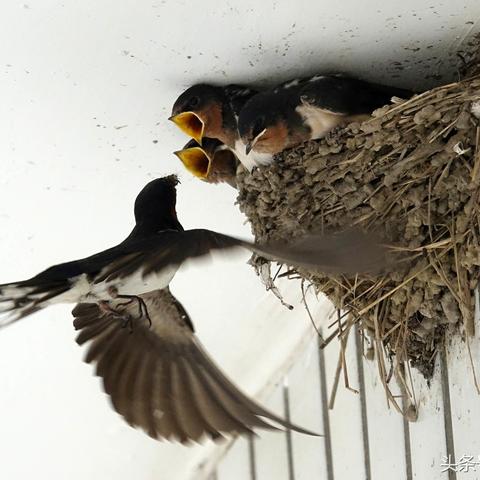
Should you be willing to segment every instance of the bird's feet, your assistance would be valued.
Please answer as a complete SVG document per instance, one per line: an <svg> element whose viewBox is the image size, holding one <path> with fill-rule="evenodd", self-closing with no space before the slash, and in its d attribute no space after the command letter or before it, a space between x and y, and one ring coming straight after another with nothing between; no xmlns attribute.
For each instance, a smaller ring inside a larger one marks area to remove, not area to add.
<svg viewBox="0 0 480 480"><path fill-rule="evenodd" d="M117 318L122 321L122 328L129 328L130 332L133 332L135 322L146 318L151 328L152 322L146 305L144 301L141 297L133 295L122 295L116 294L114 298L119 298L126 299L126 301L121 303L117 303L114 308L111 306L109 301L103 301L99 303L99 305L102 311ZM137 302L138 308L138 315L136 316L126 312L126 307L132 304L133 302Z"/></svg>
<svg viewBox="0 0 480 480"><path fill-rule="evenodd" d="M127 302L120 304L116 305L116 308L112 308L109 301L100 301L99 306L100 310L108 315L117 319L121 322L122 329L129 326L131 333L133 330L133 321L132 316L125 312L122 307L131 302Z"/></svg>
<svg viewBox="0 0 480 480"><path fill-rule="evenodd" d="M129 315L130 319L125 326L130 325L133 331L133 320L140 320L146 318L149 324L149 328L153 325L146 305L144 300L140 296L132 295L117 295L117 298L122 298L128 301L118 305L124 306L128 305L136 301L138 306L138 316L135 318Z"/></svg>

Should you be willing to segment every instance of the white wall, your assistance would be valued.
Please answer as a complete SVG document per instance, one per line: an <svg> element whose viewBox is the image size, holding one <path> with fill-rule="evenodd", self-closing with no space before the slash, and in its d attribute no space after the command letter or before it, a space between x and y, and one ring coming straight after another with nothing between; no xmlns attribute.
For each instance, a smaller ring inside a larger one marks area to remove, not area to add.
<svg viewBox="0 0 480 480"><path fill-rule="evenodd" d="M448 61L437 65L438 57L448 60L471 32L478 30L479 0L435 2L385 2L380 0L332 2L303 1L155 1L25 0L21 2L4 2L0 7L0 207L1 283L26 277L51 264L92 253L120 241L132 226L132 204L138 190L151 178L174 172L181 173L178 214L186 227L207 227L231 233L249 235L249 227L233 205L235 194L229 186L210 187L185 174L172 153L187 140L166 120L175 97L187 86L200 80L265 83L319 70L343 70L369 78L416 87L433 81L424 77L443 72ZM82 351L74 343L68 307L55 307L0 333L0 478L13 479L39 478L62 479L184 478L200 451L156 442L123 424L110 409L88 367L81 363ZM307 318L299 309L290 313L279 307L277 301L265 292L249 267L239 261L219 261L203 270L193 269L175 278L174 289L191 314L203 343L236 380L252 392L259 389L306 326ZM267 341L273 328L279 333L273 341ZM419 69L410 67L421 60Z"/></svg>

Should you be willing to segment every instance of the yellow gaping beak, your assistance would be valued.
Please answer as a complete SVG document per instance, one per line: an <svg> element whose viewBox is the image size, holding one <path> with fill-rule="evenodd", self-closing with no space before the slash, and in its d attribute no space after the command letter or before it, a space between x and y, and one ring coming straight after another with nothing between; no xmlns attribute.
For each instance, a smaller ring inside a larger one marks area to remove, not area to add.
<svg viewBox="0 0 480 480"><path fill-rule="evenodd" d="M183 112L176 115L169 117L169 120L173 122L186 134L197 141L201 145L204 132L204 123L196 113L192 112Z"/></svg>
<svg viewBox="0 0 480 480"><path fill-rule="evenodd" d="M188 148L179 151L173 152L182 162L187 170L200 179L205 180L208 176L210 171L211 165L211 159L202 148L198 147L194 147Z"/></svg>

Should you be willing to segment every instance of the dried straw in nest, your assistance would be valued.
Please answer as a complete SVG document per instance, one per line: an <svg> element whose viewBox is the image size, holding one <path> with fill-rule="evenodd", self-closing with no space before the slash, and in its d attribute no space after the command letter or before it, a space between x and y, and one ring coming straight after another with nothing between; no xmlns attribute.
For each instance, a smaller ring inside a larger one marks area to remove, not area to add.
<svg viewBox="0 0 480 480"><path fill-rule="evenodd" d="M312 229L340 230L353 226L369 231L380 231L410 259L387 274L352 278L340 276L322 276L306 271L296 272L327 296L335 305L350 314L335 326L335 333L344 336L355 323L372 339L384 383L389 377L384 364L384 354L391 358L395 356L397 367L409 362L431 378L437 346L447 328L461 321L467 334L473 334L474 299L472 291L477 286L480 264L480 121L480 75L471 78L440 87L376 111L371 119L362 124L353 124L329 138L311 142L281 154L276 163L250 173L238 172L239 206L249 219L257 240L287 239Z"/></svg>

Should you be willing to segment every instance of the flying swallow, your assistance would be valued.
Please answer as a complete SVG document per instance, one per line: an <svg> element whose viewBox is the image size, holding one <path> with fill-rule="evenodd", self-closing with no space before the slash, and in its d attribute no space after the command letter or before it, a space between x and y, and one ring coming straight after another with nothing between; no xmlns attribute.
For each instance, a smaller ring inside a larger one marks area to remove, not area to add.
<svg viewBox="0 0 480 480"><path fill-rule="evenodd" d="M355 121L362 121L368 118L374 110L390 103L393 97L410 98L413 93L403 89L375 84L341 75L317 75L310 78L289 81L271 90L259 93L247 101L239 114L238 127L242 141L246 146L246 154L253 152L273 155L307 141L324 137L334 129Z"/></svg>
<svg viewBox="0 0 480 480"><path fill-rule="evenodd" d="M205 137L200 146L196 140L192 139L181 150L173 152L182 162L187 170L195 176L209 183L220 183L224 182L236 188L236 173L238 161L233 151L217 139L212 139Z"/></svg>
<svg viewBox="0 0 480 480"><path fill-rule="evenodd" d="M203 257L214 251L244 248L264 257L315 271L350 273L375 270L384 265L384 250L368 236L353 232L336 235L308 235L289 245L277 243L261 244L246 241L205 229L184 230L176 215L176 176L172 175L151 181L139 192L134 205L135 226L126 239L116 246L85 258L56 265L27 280L0 285L0 328L51 305L59 303L81 303L73 311L76 327L82 330L78 339L79 343L93 339L86 361L97 361L97 374L104 378L105 389L111 396L115 407L130 423L144 427L149 434L180 441L197 440L204 434L212 436L248 431L253 427L265 427L258 416L269 418L284 426L306 432L299 427L292 426L264 410L237 390L212 364L193 335L192 323L180 303L169 293L168 286L181 264L187 259Z"/></svg>
<svg viewBox="0 0 480 480"><path fill-rule="evenodd" d="M243 165L250 171L256 164L269 164L272 155L264 154L258 154L254 152L250 155L246 155L246 145L241 141L238 129L238 120L240 112L246 102L256 95L257 91L241 85L216 86L205 84L198 84L189 88L178 97L173 106L171 120L185 133L194 139L201 145L205 137L217 139L232 150Z"/></svg>

